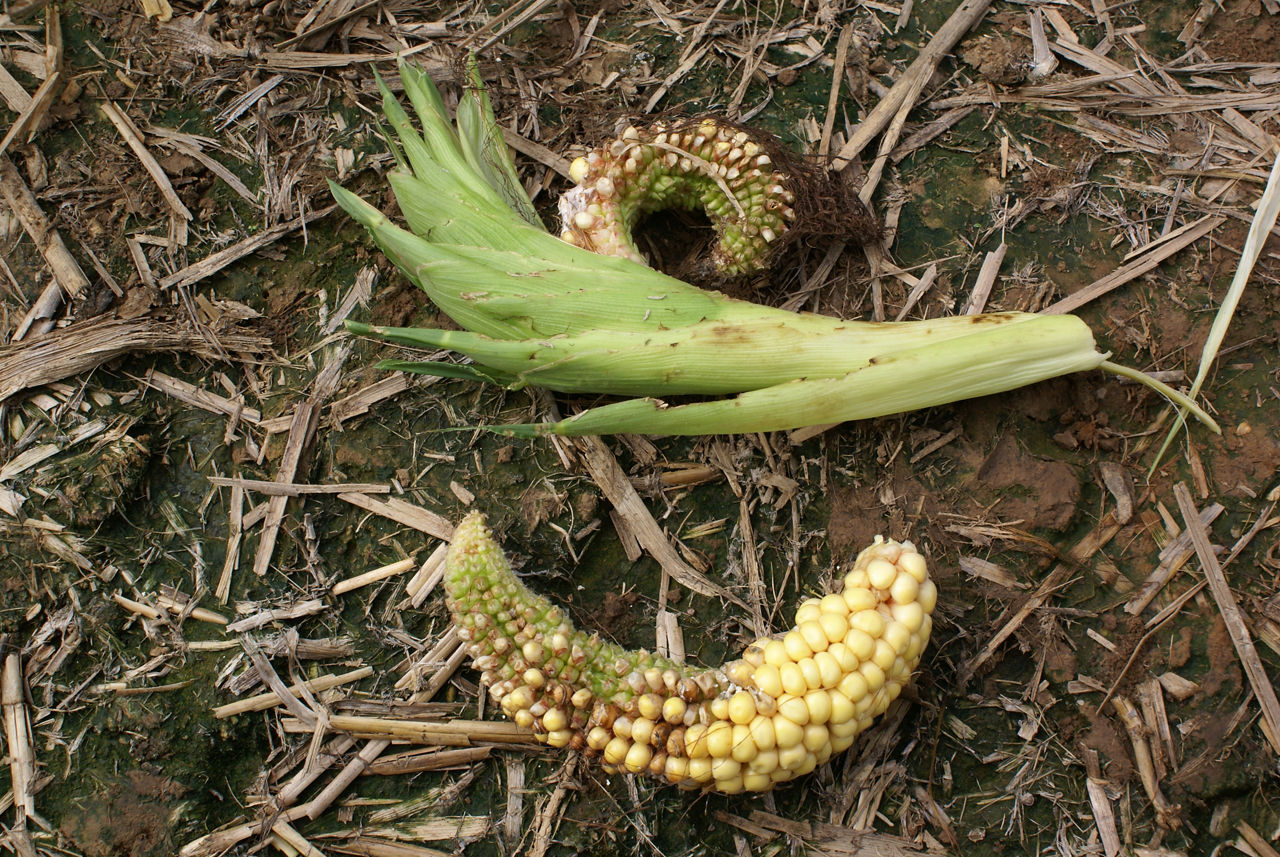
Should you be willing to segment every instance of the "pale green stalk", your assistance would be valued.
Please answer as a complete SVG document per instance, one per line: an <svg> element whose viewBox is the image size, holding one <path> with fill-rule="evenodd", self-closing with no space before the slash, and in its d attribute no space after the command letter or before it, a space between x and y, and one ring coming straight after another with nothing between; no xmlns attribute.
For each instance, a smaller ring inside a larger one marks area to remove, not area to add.
<svg viewBox="0 0 1280 857"><path fill-rule="evenodd" d="M1223 342L1241 297L1265 243L1280 216L1280 151L1276 158L1253 219L1232 280L1204 344L1197 374L1187 396L1192 402L1198 395ZM1184 424L1190 407L1183 403L1151 466L1151 473L1155 470L1173 439Z"/></svg>

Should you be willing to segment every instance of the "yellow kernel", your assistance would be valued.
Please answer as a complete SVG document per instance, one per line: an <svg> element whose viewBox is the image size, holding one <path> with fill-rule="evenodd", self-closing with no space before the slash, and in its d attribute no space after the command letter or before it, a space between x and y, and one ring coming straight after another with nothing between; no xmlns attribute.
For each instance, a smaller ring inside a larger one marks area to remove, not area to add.
<svg viewBox="0 0 1280 857"><path fill-rule="evenodd" d="M863 590L869 589L869 581L865 569L855 567L855 569L846 575L844 579L844 584L846 588L846 594L848 589Z"/></svg>
<svg viewBox="0 0 1280 857"><path fill-rule="evenodd" d="M705 758L708 754L707 741L708 727L700 723L695 723L687 728L685 732L685 740L686 754L693 759Z"/></svg>
<svg viewBox="0 0 1280 857"><path fill-rule="evenodd" d="M688 774L689 778L701 783L705 783L711 779L712 763L710 757L703 757L693 758L689 759Z"/></svg>
<svg viewBox="0 0 1280 857"><path fill-rule="evenodd" d="M809 717L808 708L803 696L784 696L779 703L778 713L784 718L800 725L807 723Z"/></svg>
<svg viewBox="0 0 1280 857"><path fill-rule="evenodd" d="M663 702L662 711L662 719L668 723L674 725L682 722L688 705L679 696L673 696L668 698Z"/></svg>
<svg viewBox="0 0 1280 857"><path fill-rule="evenodd" d="M636 775L646 771L652 758L652 750L647 744L632 743L624 758L624 764L628 772Z"/></svg>
<svg viewBox="0 0 1280 857"><path fill-rule="evenodd" d="M639 717L634 720L631 729L631 741L638 743L648 745L652 736L655 724L653 720L645 717Z"/></svg>
<svg viewBox="0 0 1280 857"><path fill-rule="evenodd" d="M630 739L633 721L630 717L623 715L616 718L613 724L613 731L616 736Z"/></svg>
<svg viewBox="0 0 1280 857"><path fill-rule="evenodd" d="M590 729L586 739L588 747L596 751L602 751L608 743L613 737L611 732L599 726L595 726Z"/></svg>
<svg viewBox="0 0 1280 857"><path fill-rule="evenodd" d="M842 641L848 629L847 613L824 612L818 619L828 645Z"/></svg>
<svg viewBox="0 0 1280 857"><path fill-rule="evenodd" d="M572 737L572 731L567 729L562 729L550 731L547 736L547 743L551 746L557 748L562 748L568 745Z"/></svg>
<svg viewBox="0 0 1280 857"><path fill-rule="evenodd" d="M913 633L903 624L894 621L887 624L882 640L890 646L895 653L902 653L906 651Z"/></svg>
<svg viewBox="0 0 1280 857"><path fill-rule="evenodd" d="M848 673L837 687L837 691L848 699L855 705L869 694L869 687L866 677L859 670Z"/></svg>
<svg viewBox="0 0 1280 857"><path fill-rule="evenodd" d="M772 787L773 781L767 774L755 773L748 773L742 777L743 786L746 791L759 792L767 791Z"/></svg>
<svg viewBox="0 0 1280 857"><path fill-rule="evenodd" d="M720 720L708 725L706 740L707 751L712 758L725 758L729 756L732 749L732 743L733 727L726 721Z"/></svg>
<svg viewBox="0 0 1280 857"><path fill-rule="evenodd" d="M567 718L564 711L558 708L551 708L542 718L542 725L548 732L552 732L564 729L567 725Z"/></svg>
<svg viewBox="0 0 1280 857"><path fill-rule="evenodd" d="M935 585L932 580L926 580L921 585L916 599L926 614L932 613L936 605L937 595L937 590Z"/></svg>
<svg viewBox="0 0 1280 857"><path fill-rule="evenodd" d="M825 651L830 642L822 624L818 621L811 621L800 623L797 629L811 653Z"/></svg>
<svg viewBox="0 0 1280 857"><path fill-rule="evenodd" d="M832 735L830 745L833 755L846 751L853 743L857 735L856 731L853 735Z"/></svg>
<svg viewBox="0 0 1280 857"><path fill-rule="evenodd" d="M712 775L717 781L728 780L736 777L740 777L742 767L741 763L734 759L730 758L726 755L724 758L717 757L713 757L711 765ZM720 787L718 783L717 788Z"/></svg>
<svg viewBox="0 0 1280 857"><path fill-rule="evenodd" d="M728 709L729 703L727 698L721 697L717 697L709 702L707 707L711 715L714 720L728 720Z"/></svg>
<svg viewBox="0 0 1280 857"><path fill-rule="evenodd" d="M690 760L682 756L672 756L668 755L665 762L664 773L667 779L673 784L677 784L683 781L689 777L689 770Z"/></svg>
<svg viewBox="0 0 1280 857"><path fill-rule="evenodd" d="M859 721L855 718L849 720L840 722L832 721L828 723L828 729L831 734L833 739L844 738L851 738L857 735L861 730Z"/></svg>
<svg viewBox="0 0 1280 857"><path fill-rule="evenodd" d="M833 594L828 594L820 600L819 605L823 614L833 614L841 616L846 616L849 611L848 607L844 599L841 595Z"/></svg>
<svg viewBox="0 0 1280 857"><path fill-rule="evenodd" d="M803 739L803 724L799 724L782 715L778 715L772 718L775 737L775 745L779 751L798 745Z"/></svg>
<svg viewBox="0 0 1280 857"><path fill-rule="evenodd" d="M821 612L820 602L815 599L806 599L798 606L795 616L795 622L798 625L806 621L816 620Z"/></svg>
<svg viewBox="0 0 1280 857"><path fill-rule="evenodd" d="M725 794L740 794L744 789L744 779L740 774L732 777L723 779L717 778L715 788L718 791Z"/></svg>
<svg viewBox="0 0 1280 857"><path fill-rule="evenodd" d="M734 683L740 685L745 685L749 682L754 670L752 665L743 660L737 660L728 664L724 667L724 671L727 677Z"/></svg>
<svg viewBox="0 0 1280 857"><path fill-rule="evenodd" d="M731 754L733 759L741 763L747 763L758 754L758 749L752 737L750 727L746 725L734 725L733 730L733 742Z"/></svg>
<svg viewBox="0 0 1280 857"><path fill-rule="evenodd" d="M854 719L855 711L852 702L839 690L828 691L831 707L828 723L833 732L836 726L846 724Z"/></svg>
<svg viewBox="0 0 1280 857"><path fill-rule="evenodd" d="M654 721L660 717L664 700L655 693L646 693L637 698L637 709L640 716Z"/></svg>
<svg viewBox="0 0 1280 857"><path fill-rule="evenodd" d="M903 656L906 660L914 665L917 663L920 656L927 641L918 633L912 635L906 651Z"/></svg>
<svg viewBox="0 0 1280 857"><path fill-rule="evenodd" d="M728 711L729 718L734 724L744 725L750 723L757 713L755 701L750 692L741 689L735 693L729 702Z"/></svg>
<svg viewBox="0 0 1280 857"><path fill-rule="evenodd" d="M603 753L603 759L607 764L618 765L624 761L632 744L629 740L621 737L613 737L605 747Z"/></svg>
<svg viewBox="0 0 1280 857"><path fill-rule="evenodd" d="M504 710L507 710L509 704L511 712L521 709L531 707L533 700L532 695L529 689L523 686L519 686L503 698L502 703Z"/></svg>
<svg viewBox="0 0 1280 857"><path fill-rule="evenodd" d="M780 640L772 639L765 646L764 652L765 656L765 663L780 666L791 661L786 651L784 643Z"/></svg>
<svg viewBox="0 0 1280 857"><path fill-rule="evenodd" d="M848 647L844 642L834 643L829 649L827 653L835 660L840 670L842 675L856 668L860 662L852 649Z"/></svg>
<svg viewBox="0 0 1280 857"><path fill-rule="evenodd" d="M528 668L522 675L523 683L534 689L542 687L546 679L545 675L539 670L535 668Z"/></svg>
<svg viewBox="0 0 1280 857"><path fill-rule="evenodd" d="M880 590L886 590L891 587L897 575L897 569L894 564L883 559L874 559L866 567L869 584L874 588Z"/></svg>
<svg viewBox="0 0 1280 857"><path fill-rule="evenodd" d="M522 709L515 712L512 718L517 725L526 728L531 728L535 720L533 714L527 709Z"/></svg>
<svg viewBox="0 0 1280 857"><path fill-rule="evenodd" d="M884 671L878 664L869 661L861 666L859 671L866 680L869 693L874 694L880 690L885 684L886 678Z"/></svg>
<svg viewBox="0 0 1280 857"><path fill-rule="evenodd" d="M800 632L795 629L784 634L783 643L788 659L792 662L797 662L812 655L812 650Z"/></svg>
<svg viewBox="0 0 1280 857"><path fill-rule="evenodd" d="M749 772L767 775L776 769L778 764L778 757L776 748L772 748L767 750L761 750L753 760L748 765Z"/></svg>
<svg viewBox="0 0 1280 857"><path fill-rule="evenodd" d="M801 739L789 746L778 751L778 759L779 769L787 772L790 778L795 776L796 769L801 766L808 753L803 743L803 729L801 729Z"/></svg>
<svg viewBox="0 0 1280 857"><path fill-rule="evenodd" d="M762 715L756 715L748 726L753 743L762 752L774 749L776 745L776 737L773 718Z"/></svg>
<svg viewBox="0 0 1280 857"><path fill-rule="evenodd" d="M893 601L900 604L910 603L916 601L919 592L920 584L913 576L904 572L899 574L895 579L890 589L890 595Z"/></svg>
<svg viewBox="0 0 1280 857"><path fill-rule="evenodd" d="M831 716L832 705L829 693L824 690L812 690L804 697L809 713L809 724L825 724Z"/></svg>
<svg viewBox="0 0 1280 857"><path fill-rule="evenodd" d="M851 628L845 638L845 644L853 654L859 664L870 659L875 649L875 640L869 633L857 628Z"/></svg>
<svg viewBox="0 0 1280 857"><path fill-rule="evenodd" d="M535 664L542 662L545 656L544 648L540 642L536 640L529 640L522 647L521 652L525 661Z"/></svg>
<svg viewBox="0 0 1280 857"><path fill-rule="evenodd" d="M884 625L884 618L875 610L864 610L852 615L850 622L851 627L863 631L873 638L879 637L883 633Z"/></svg>
<svg viewBox="0 0 1280 857"><path fill-rule="evenodd" d="M808 686L800 667L794 663L786 663L780 669L780 682L785 693L793 695L799 695L804 693Z"/></svg>
<svg viewBox="0 0 1280 857"><path fill-rule="evenodd" d="M765 774L769 774L777 768L778 762L778 755L775 747L767 750L762 749L752 761L748 764L748 770L752 773Z"/></svg>
<svg viewBox="0 0 1280 857"><path fill-rule="evenodd" d="M763 639L747 647L743 654L743 660L747 661L752 667L759 667L765 662L764 657L764 647L767 641Z"/></svg>
<svg viewBox="0 0 1280 857"><path fill-rule="evenodd" d="M927 562L921 554L913 550L904 552L897 560L898 567L913 577L918 583L923 584L927 578Z"/></svg>
<svg viewBox="0 0 1280 857"><path fill-rule="evenodd" d="M783 689L779 667L768 662L757 668L753 676L754 685L763 693L774 698L781 696Z"/></svg>
<svg viewBox="0 0 1280 857"><path fill-rule="evenodd" d="M845 602L849 612L854 613L868 609L873 609L877 603L877 599L874 593L865 587L851 587L846 581L846 587L841 596Z"/></svg>
<svg viewBox="0 0 1280 857"><path fill-rule="evenodd" d="M924 616L924 609L917 600L906 604L895 604L890 608L895 621L907 627L910 632L915 633L920 629Z"/></svg>
<svg viewBox="0 0 1280 857"><path fill-rule="evenodd" d="M804 678L806 685L805 691L821 687L821 673L817 664L813 658L807 658L797 664Z"/></svg>
<svg viewBox="0 0 1280 857"><path fill-rule="evenodd" d="M810 724L805 727L805 734L802 742L804 747L811 752L815 752L824 746L829 743L830 735L827 729L824 725Z"/></svg>
<svg viewBox="0 0 1280 857"><path fill-rule="evenodd" d="M882 639L876 642L876 650L872 657L872 662L879 667L887 674L897 657L897 652L886 640Z"/></svg>
<svg viewBox="0 0 1280 857"><path fill-rule="evenodd" d="M818 687L829 688L834 687L840 680L846 671L832 652L830 650L816 654L813 660L818 669L820 679ZM843 643L836 643L843 649L847 649Z"/></svg>

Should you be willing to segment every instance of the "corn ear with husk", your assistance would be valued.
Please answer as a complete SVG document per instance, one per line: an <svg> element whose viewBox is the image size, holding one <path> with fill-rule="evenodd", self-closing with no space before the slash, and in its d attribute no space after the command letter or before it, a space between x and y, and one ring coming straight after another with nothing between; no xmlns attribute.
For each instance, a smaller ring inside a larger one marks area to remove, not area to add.
<svg viewBox="0 0 1280 857"><path fill-rule="evenodd" d="M403 361L383 364L397 369L481 380L517 388L531 383L556 391L641 397L596 408L554 424L494 427L514 433L604 434L608 433L701 434L780 430L890 414L999 392L1093 367L1116 370L1096 348L1090 330L1079 318L1010 312L902 323L854 322L766 307L698 288L627 258L599 255L554 237L543 227L521 185L474 67L452 124L437 88L422 72L402 64L400 77L418 119L418 128L384 84L382 108L397 139L391 144L398 164L388 178L409 229L402 228L354 194L331 184L337 202L368 229L386 255L464 330L394 329L348 323L351 329L411 346L453 349L471 358L475 365ZM671 405L656 397L679 395L730 396L734 398Z"/></svg>

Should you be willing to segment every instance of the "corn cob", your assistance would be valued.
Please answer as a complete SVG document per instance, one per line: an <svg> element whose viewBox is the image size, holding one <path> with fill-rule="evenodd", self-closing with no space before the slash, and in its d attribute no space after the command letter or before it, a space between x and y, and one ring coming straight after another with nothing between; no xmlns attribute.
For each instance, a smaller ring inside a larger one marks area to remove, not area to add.
<svg viewBox="0 0 1280 857"><path fill-rule="evenodd" d="M331 184L336 201L369 230L388 257L468 334L421 330L413 334L351 324L353 330L381 333L398 341L455 346L476 359L478 366L396 361L386 367L519 385L533 382L553 390L642 396L742 394L738 398L671 406L657 398L643 398L598 408L556 425L503 427L514 434L642 432L656 434L721 433L786 429L898 412L993 393L1092 367L1131 376L1192 409L1214 431L1218 428L1202 409L1162 384L1105 361L1084 322L1070 316L998 313L920 323L890 324L852 322L764 307L700 289L626 258L598 255L556 238L543 228L520 186L475 70L458 110L457 131L451 124L437 89L420 71L401 65L401 79L420 121L421 134L384 85L382 106L399 142L391 145L399 166L388 178L411 231L399 228L357 196ZM763 210L782 217L786 198L769 190L776 177L767 176ZM614 212L622 221L646 204L638 199ZM632 147L625 139L619 152L624 170ZM661 131L643 138L656 155ZM708 125L702 136L733 145ZM615 193L627 184L610 178Z"/></svg>
<svg viewBox="0 0 1280 857"><path fill-rule="evenodd" d="M620 138L573 161L569 173L576 186L561 196L559 206L564 241L600 254L620 256L641 263L645 261L629 237L638 218L645 213L676 207L704 209L719 239L711 254L712 265L723 275L733 276L763 270L772 244L781 237L795 217L795 193L786 186L789 176L773 169L773 160L746 131L708 117L696 123L671 127L661 122L649 128L626 127Z"/></svg>
<svg viewBox="0 0 1280 857"><path fill-rule="evenodd" d="M644 651L630 651L574 629L557 606L529 591L515 575L481 514L473 512L456 527L446 561L445 584L449 609L491 696L516 723L533 729L537 739L555 747L569 747L601 760L609 772L647 773L681 787L725 792L762 791L807 773L844 749L901 693L927 644L937 593L923 557L910 542L877 541L858 556L841 593L804 600L796 612L796 627L782 635L760 639L748 646L742 658L713 669L694 668Z"/></svg>

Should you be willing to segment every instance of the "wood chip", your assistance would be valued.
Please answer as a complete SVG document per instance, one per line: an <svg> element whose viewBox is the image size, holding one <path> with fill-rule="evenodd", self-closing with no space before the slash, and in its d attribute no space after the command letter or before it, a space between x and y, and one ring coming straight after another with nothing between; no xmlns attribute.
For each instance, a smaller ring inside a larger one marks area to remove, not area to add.
<svg viewBox="0 0 1280 857"><path fill-rule="evenodd" d="M163 168L147 148L140 131L128 116L111 100L101 103L100 108L116 128L159 189L174 217L174 229L171 238L179 245L185 245L187 241L187 226L194 217L178 196Z"/></svg>
<svg viewBox="0 0 1280 857"><path fill-rule="evenodd" d="M267 710L282 704L277 692L268 692L217 707L213 712L215 717L221 719L250 712ZM366 678L373 675L373 669L368 666L338 675L328 674L300 683L309 691L316 693ZM302 687L296 683L287 689L296 699L302 695Z"/></svg>
<svg viewBox="0 0 1280 857"><path fill-rule="evenodd" d="M1268 729L1264 731L1275 752L1280 755L1280 702L1255 649L1243 611L1236 602L1209 541L1206 529L1200 522L1199 515L1189 491L1184 483L1178 483L1173 488L1186 528L1190 532L1197 556L1253 691L1258 702Z"/></svg>
<svg viewBox="0 0 1280 857"><path fill-rule="evenodd" d="M361 493L342 493L337 496L343 500L365 510L390 519L410 528L418 530L441 540L447 541L452 538L453 526L446 518L426 509L398 498L380 499Z"/></svg>

